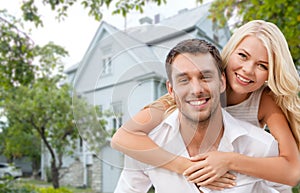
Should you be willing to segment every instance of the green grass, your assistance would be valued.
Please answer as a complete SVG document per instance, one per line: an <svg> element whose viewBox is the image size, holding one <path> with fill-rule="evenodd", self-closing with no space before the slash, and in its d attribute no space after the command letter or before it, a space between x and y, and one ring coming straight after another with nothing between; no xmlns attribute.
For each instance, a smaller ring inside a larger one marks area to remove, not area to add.
<svg viewBox="0 0 300 193"><path fill-rule="evenodd" d="M38 180L26 178L23 178L19 180L18 179L17 183L24 184L29 184L33 185L37 187L52 187L52 184L41 180ZM94 193L94 191L93 191L89 188L80 188L61 186L62 187L63 187L73 192L74 193Z"/></svg>

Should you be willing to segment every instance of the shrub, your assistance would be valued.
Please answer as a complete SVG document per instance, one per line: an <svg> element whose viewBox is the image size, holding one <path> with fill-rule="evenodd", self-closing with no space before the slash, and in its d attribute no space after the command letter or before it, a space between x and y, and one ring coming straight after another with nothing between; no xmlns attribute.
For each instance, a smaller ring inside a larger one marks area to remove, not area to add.
<svg viewBox="0 0 300 193"><path fill-rule="evenodd" d="M52 187L48 187L46 188L37 188L37 193L72 193L71 191L65 188L61 188L55 189Z"/></svg>

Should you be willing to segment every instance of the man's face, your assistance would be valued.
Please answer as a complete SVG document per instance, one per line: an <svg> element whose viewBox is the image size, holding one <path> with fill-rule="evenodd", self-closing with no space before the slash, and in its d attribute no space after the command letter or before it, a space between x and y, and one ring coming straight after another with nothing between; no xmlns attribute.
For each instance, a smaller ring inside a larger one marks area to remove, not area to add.
<svg viewBox="0 0 300 193"><path fill-rule="evenodd" d="M174 97L178 108L183 117L191 121L195 122L199 122L208 121L211 115L215 112L217 108L220 108L220 93L225 90L225 78L222 74L221 78L218 73L218 69L214 63L214 59L209 53L205 54L200 53L195 55L187 53L179 54L175 59L172 65L171 82L167 82L167 86L169 94Z"/></svg>

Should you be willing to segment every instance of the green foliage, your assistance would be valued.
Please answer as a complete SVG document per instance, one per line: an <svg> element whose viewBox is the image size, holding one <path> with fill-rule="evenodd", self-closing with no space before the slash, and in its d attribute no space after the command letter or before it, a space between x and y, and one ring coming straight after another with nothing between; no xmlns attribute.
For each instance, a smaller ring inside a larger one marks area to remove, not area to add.
<svg viewBox="0 0 300 193"><path fill-rule="evenodd" d="M52 187L39 187L26 183L18 183L13 180L7 180L5 181L1 181L0 186L0 193L72 193L72 191L71 191L66 188L59 188L55 189Z"/></svg>
<svg viewBox="0 0 300 193"><path fill-rule="evenodd" d="M292 188L292 192L295 193L299 193L300 191L300 182L298 185Z"/></svg>
<svg viewBox="0 0 300 193"><path fill-rule="evenodd" d="M286 37L293 58L296 65L300 65L300 5L299 1L287 0L279 0L275 2L271 0L252 0L248 1L232 0L215 0L212 5L210 9L210 16L213 20L218 22L222 28L226 23L226 22L233 18L237 20L231 24L233 29L249 21L256 19L260 19L272 22L278 26Z"/></svg>
<svg viewBox="0 0 300 193"><path fill-rule="evenodd" d="M0 10L0 84L2 89L6 89L13 86L29 84L34 78L35 66L33 65L34 55L34 47L33 42L26 33L22 32L22 25L21 21L10 15L6 11Z"/></svg>
<svg viewBox="0 0 300 193"><path fill-rule="evenodd" d="M13 180L7 180L5 181L1 181L0 186L0 193L39 193L34 189L36 189L35 187L31 185L27 185L17 186L14 182Z"/></svg>
<svg viewBox="0 0 300 193"><path fill-rule="evenodd" d="M13 125L9 128L5 128L1 134L3 137L4 135L4 141L3 141L5 149L4 148L3 152L6 157L20 158L23 157L27 157L31 158L31 162L32 161L38 162L40 159L40 151L41 153L40 146L41 148L40 138L37 136L22 130L19 129L23 127L24 126L19 126L19 122L15 124L11 124Z"/></svg>
<svg viewBox="0 0 300 193"><path fill-rule="evenodd" d="M42 47L34 44L33 40L29 37L30 33L23 31L23 23L8 13L4 10L0 10L0 83L2 90L5 90L22 85L30 85L34 79L38 77L49 77L55 74L62 74L63 69L63 65L60 58L67 56L68 53L61 47L51 42Z"/></svg>
<svg viewBox="0 0 300 193"><path fill-rule="evenodd" d="M71 191L65 188L61 188L55 189L51 187L47 187L43 188L39 188L37 189L37 193L72 193Z"/></svg>
<svg viewBox="0 0 300 193"><path fill-rule="evenodd" d="M94 106L90 104L89 104L83 99L79 97L74 92L73 97L73 107L74 123L75 123L81 137L88 145L90 150L95 152L95 154L100 153L101 147L105 144L106 140L109 135L109 134L106 130L105 125L106 127L107 122L104 117L108 117L112 115L112 113L108 111L103 112L101 111L100 110L98 106Z"/></svg>
<svg viewBox="0 0 300 193"><path fill-rule="evenodd" d="M80 3L83 8L88 10L88 15L93 17L98 21L102 19L103 15L102 10L101 12L101 7L106 6L107 8L112 4L113 0L79 0L81 1L73 0L43 0L44 5L49 6L49 8L57 13L56 17L59 21L64 19L67 15L68 10L76 3ZM161 5L162 3L166 3L166 0L148 0L150 1L142 0L119 0L115 1L115 5L116 9L112 12L116 14L121 14L125 16L132 10L137 10L143 13L143 8L145 4L151 1L157 4L157 5ZM23 13L23 17L25 21L29 21L33 22L37 26L43 26L42 16L39 11L35 0L27 0L22 3L21 9ZM202 2L202 0L198 0L196 1Z"/></svg>

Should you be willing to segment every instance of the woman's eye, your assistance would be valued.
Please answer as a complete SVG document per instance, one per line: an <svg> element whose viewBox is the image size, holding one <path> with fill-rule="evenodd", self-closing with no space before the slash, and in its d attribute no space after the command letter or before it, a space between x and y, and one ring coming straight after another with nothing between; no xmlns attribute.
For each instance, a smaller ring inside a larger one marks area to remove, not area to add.
<svg viewBox="0 0 300 193"><path fill-rule="evenodd" d="M246 55L242 53L238 53L239 56L244 59L247 57Z"/></svg>
<svg viewBox="0 0 300 193"><path fill-rule="evenodd" d="M262 64L258 64L258 68L262 70L268 70L268 67L266 65Z"/></svg>

